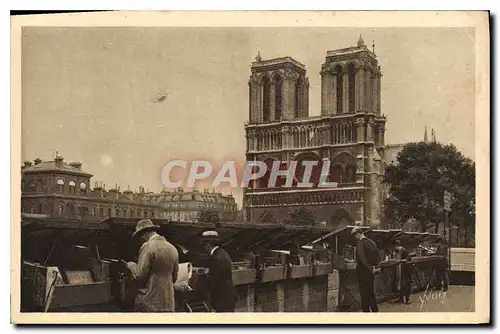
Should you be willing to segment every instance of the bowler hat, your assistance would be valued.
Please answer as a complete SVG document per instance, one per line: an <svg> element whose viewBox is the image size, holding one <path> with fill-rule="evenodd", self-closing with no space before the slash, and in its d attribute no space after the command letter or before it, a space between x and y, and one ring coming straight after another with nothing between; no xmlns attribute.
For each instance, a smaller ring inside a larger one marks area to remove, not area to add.
<svg viewBox="0 0 500 334"><path fill-rule="evenodd" d="M208 231L204 231L201 236L201 241L204 242L220 242L220 239L217 231L210 230Z"/></svg>
<svg viewBox="0 0 500 334"><path fill-rule="evenodd" d="M159 229L159 227L153 224L153 222L149 219L139 220L136 226L136 228L132 236L133 237L134 237L141 233L148 231L155 231Z"/></svg>

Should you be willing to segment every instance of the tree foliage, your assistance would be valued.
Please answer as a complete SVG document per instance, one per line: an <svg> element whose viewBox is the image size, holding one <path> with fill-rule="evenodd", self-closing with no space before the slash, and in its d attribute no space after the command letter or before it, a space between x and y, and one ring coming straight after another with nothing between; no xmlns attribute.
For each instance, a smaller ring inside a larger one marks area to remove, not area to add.
<svg viewBox="0 0 500 334"><path fill-rule="evenodd" d="M314 224L315 224L315 219L314 215L311 210L301 207L292 212L287 222L288 224L297 225L305 225L310 226Z"/></svg>
<svg viewBox="0 0 500 334"><path fill-rule="evenodd" d="M218 212L212 211L199 211L197 215L197 220L198 222L209 223L218 223L220 219L219 214Z"/></svg>
<svg viewBox="0 0 500 334"><path fill-rule="evenodd" d="M464 156L452 145L443 145L439 143L427 143L421 142L406 144L397 157L397 163L389 165L386 169L386 176L385 181L388 185L389 195L385 202L385 215L388 220L400 226L409 220L416 220L419 224L422 231L444 220L443 196L445 191L450 192L454 198L451 206L453 223L472 231L475 220L475 163L470 159Z"/></svg>

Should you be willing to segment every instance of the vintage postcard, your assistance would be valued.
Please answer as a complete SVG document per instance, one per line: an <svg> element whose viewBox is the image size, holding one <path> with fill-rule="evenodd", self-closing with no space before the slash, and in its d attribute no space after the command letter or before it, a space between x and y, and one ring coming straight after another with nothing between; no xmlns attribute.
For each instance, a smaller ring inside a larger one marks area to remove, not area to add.
<svg viewBox="0 0 500 334"><path fill-rule="evenodd" d="M329 12L116 12L17 16L12 18L12 257L11 318L14 323L270 324L401 323L484 323L490 321L489 112L490 103L489 12Z"/></svg>

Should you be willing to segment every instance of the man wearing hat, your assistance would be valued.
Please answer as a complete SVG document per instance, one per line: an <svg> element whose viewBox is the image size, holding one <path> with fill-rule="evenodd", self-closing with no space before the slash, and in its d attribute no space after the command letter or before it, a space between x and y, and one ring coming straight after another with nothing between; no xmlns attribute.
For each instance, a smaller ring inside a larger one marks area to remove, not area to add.
<svg viewBox="0 0 500 334"><path fill-rule="evenodd" d="M406 304L410 304L411 284L411 273L412 265L408 262L411 260L411 256L407 249L403 246L400 240L395 240L395 249L397 253L399 260L404 260L404 262L400 262L397 268L399 287L399 292L400 292L398 301Z"/></svg>
<svg viewBox="0 0 500 334"><path fill-rule="evenodd" d="M138 292L135 301L135 312L175 312L174 289L174 283L177 279L179 265L178 262L178 253L175 247L164 238L156 233L158 226L155 226L150 219L139 220L132 238L139 238L142 245L140 248L138 263L130 262L126 264L132 275L138 284Z"/></svg>
<svg viewBox="0 0 500 334"><path fill-rule="evenodd" d="M442 260L438 261L435 268L436 280L436 288L440 290L447 291L449 283L448 270L448 249L446 239L443 237L441 237L438 242L436 254L442 256Z"/></svg>
<svg viewBox="0 0 500 334"><path fill-rule="evenodd" d="M358 227L354 227L350 233L357 239L356 256L356 260L357 264L356 269L358 280L362 309L363 312L378 312L378 308L374 290L374 274L381 270L377 267L380 262L380 256L375 242L364 235L362 228Z"/></svg>
<svg viewBox="0 0 500 334"><path fill-rule="evenodd" d="M232 262L227 252L220 247L220 241L218 233L215 231L206 231L202 233L201 240L206 250L209 254L208 266L209 270L209 285L210 307L217 312L235 312L236 293L232 279Z"/></svg>

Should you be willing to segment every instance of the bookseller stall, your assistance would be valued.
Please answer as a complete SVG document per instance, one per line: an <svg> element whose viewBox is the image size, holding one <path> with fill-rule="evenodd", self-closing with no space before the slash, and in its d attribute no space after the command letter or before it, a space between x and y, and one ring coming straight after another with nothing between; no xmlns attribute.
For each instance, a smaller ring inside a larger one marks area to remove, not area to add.
<svg viewBox="0 0 500 334"><path fill-rule="evenodd" d="M382 260L380 264L381 272L375 276L375 293L378 301L388 300L396 297L398 293L398 266L408 261L404 259L399 259L394 256L394 243L397 239L412 255L409 263L412 267L412 291L424 289L432 282L435 265L443 258L433 254L433 246L441 237L437 234L410 232L405 232L401 230L381 230L362 227L364 233L377 244ZM338 311L353 311L360 308L360 297L356 273L356 241L350 232L355 226L347 226L331 232L313 241L313 244L328 242L333 253L332 258L333 267L339 271L339 290Z"/></svg>
<svg viewBox="0 0 500 334"><path fill-rule="evenodd" d="M233 281L238 292L237 310L250 312L283 311L326 311L328 277L333 269L328 257L315 255L321 253L315 249L305 250L300 247L328 233L328 229L321 227L301 227L276 224L247 224L231 223L209 224L152 219L160 228L159 233L175 246L179 252L180 274L175 286L178 312L207 312L206 266L207 256L201 248L200 234L207 229L216 229L220 235L222 246L230 255L233 261ZM25 311L38 311L123 312L132 310L136 286L119 261L137 261L139 245L131 238L137 219L112 218L96 223L89 223L24 215L22 221L22 304Z"/></svg>

